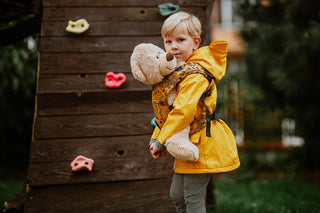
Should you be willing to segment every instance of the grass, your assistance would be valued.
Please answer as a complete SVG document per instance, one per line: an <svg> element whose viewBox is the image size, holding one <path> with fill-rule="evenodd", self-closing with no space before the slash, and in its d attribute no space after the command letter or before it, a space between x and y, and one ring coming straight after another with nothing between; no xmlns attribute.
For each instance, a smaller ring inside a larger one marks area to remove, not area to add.
<svg viewBox="0 0 320 213"><path fill-rule="evenodd" d="M273 176L265 176L262 178L251 172L246 171L238 174L231 175L226 178L219 178L214 181L214 192L216 199L216 207L215 209L208 207L207 213L320 213L320 187L319 183L309 182L300 180L294 176L279 175ZM12 199L23 190L25 183L25 174L12 174L4 172L4 170L0 169L0 209L2 209L5 201L9 201Z"/></svg>
<svg viewBox="0 0 320 213"><path fill-rule="evenodd" d="M283 177L281 178L271 178L260 180L255 180L251 177L243 178L244 177L233 178L215 181L215 190L214 190L217 202L215 211L213 208L208 208L208 213L286 213L320 213L320 186L318 185L290 178Z"/></svg>
<svg viewBox="0 0 320 213"><path fill-rule="evenodd" d="M244 174L240 175L236 175L223 180L215 180L214 191L216 198L217 204L215 209L208 207L207 213L320 213L320 186L316 184L294 179L289 177L275 178L270 178L259 180L256 179L253 175ZM0 176L0 194L1 210L4 202L12 199L23 189L25 182L24 177L8 177Z"/></svg>
<svg viewBox="0 0 320 213"><path fill-rule="evenodd" d="M19 174L8 172L2 169L0 169L1 174L0 175L0 210L2 209L5 201L9 201L11 200L24 189L25 185L25 179L24 174Z"/></svg>

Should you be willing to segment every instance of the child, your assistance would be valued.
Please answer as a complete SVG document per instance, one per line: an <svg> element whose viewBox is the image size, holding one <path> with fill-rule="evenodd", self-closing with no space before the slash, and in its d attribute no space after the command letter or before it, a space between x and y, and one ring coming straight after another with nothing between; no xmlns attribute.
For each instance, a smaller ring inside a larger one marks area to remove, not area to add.
<svg viewBox="0 0 320 213"><path fill-rule="evenodd" d="M153 133L149 147L152 156L156 159L164 155L165 146L163 145L169 137L190 125L190 141L194 143L199 149L199 160L196 162L186 162L175 158L174 174L170 191L170 195L177 212L190 212L201 213L206 212L205 205L205 197L207 185L212 176L212 173L217 173L226 172L234 170L240 166L237 149L234 137L230 129L217 115L215 111L217 96L217 92L214 81L218 81L225 75L226 65L227 41L221 41L212 42L209 46L198 48L200 44L201 25L197 17L184 12L178 12L166 19L162 27L161 34L163 39L166 52L173 53L180 63L186 62L171 74L165 77L161 83L154 85L152 99L157 125ZM166 95L174 87L178 94L171 108L167 106Z"/></svg>

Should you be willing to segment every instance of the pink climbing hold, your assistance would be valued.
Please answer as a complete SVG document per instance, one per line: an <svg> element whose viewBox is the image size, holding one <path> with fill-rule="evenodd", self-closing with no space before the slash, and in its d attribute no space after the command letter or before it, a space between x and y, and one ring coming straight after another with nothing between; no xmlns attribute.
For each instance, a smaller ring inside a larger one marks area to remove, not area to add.
<svg viewBox="0 0 320 213"><path fill-rule="evenodd" d="M111 88L117 88L121 86L126 80L126 76L122 73L120 73L116 74L112 72L108 72L106 75L105 79L105 83L106 87Z"/></svg>
<svg viewBox="0 0 320 213"><path fill-rule="evenodd" d="M83 156L82 155L78 155L70 164L72 171L76 172L85 170L92 171L93 163L94 165L94 160L91 159Z"/></svg>

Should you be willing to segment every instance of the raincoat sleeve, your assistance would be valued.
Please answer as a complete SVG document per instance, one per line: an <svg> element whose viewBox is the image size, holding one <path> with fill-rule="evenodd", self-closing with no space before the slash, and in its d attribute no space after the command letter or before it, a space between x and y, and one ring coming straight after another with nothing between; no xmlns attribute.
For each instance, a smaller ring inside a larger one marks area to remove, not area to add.
<svg viewBox="0 0 320 213"><path fill-rule="evenodd" d="M181 81L177 89L178 96L176 98L173 104L173 108L168 115L167 119L160 131L157 138L158 142L163 145L168 138L182 130L192 123L194 119L196 112L198 103L202 95L206 90L209 85L208 80L201 74L191 74Z"/></svg>
<svg viewBox="0 0 320 213"><path fill-rule="evenodd" d="M153 139L157 139L160 132L160 130L158 126L155 126L153 133L151 137Z"/></svg>

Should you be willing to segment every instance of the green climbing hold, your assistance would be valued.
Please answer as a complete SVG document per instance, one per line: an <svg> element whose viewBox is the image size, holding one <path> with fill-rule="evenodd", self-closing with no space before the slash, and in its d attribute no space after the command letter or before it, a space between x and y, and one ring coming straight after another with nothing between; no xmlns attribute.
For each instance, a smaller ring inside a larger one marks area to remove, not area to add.
<svg viewBox="0 0 320 213"><path fill-rule="evenodd" d="M158 5L159 13L162 15L160 16L166 17L172 14L177 12L178 10L179 12L179 5L175 5L171 3L163 3L165 4Z"/></svg>

